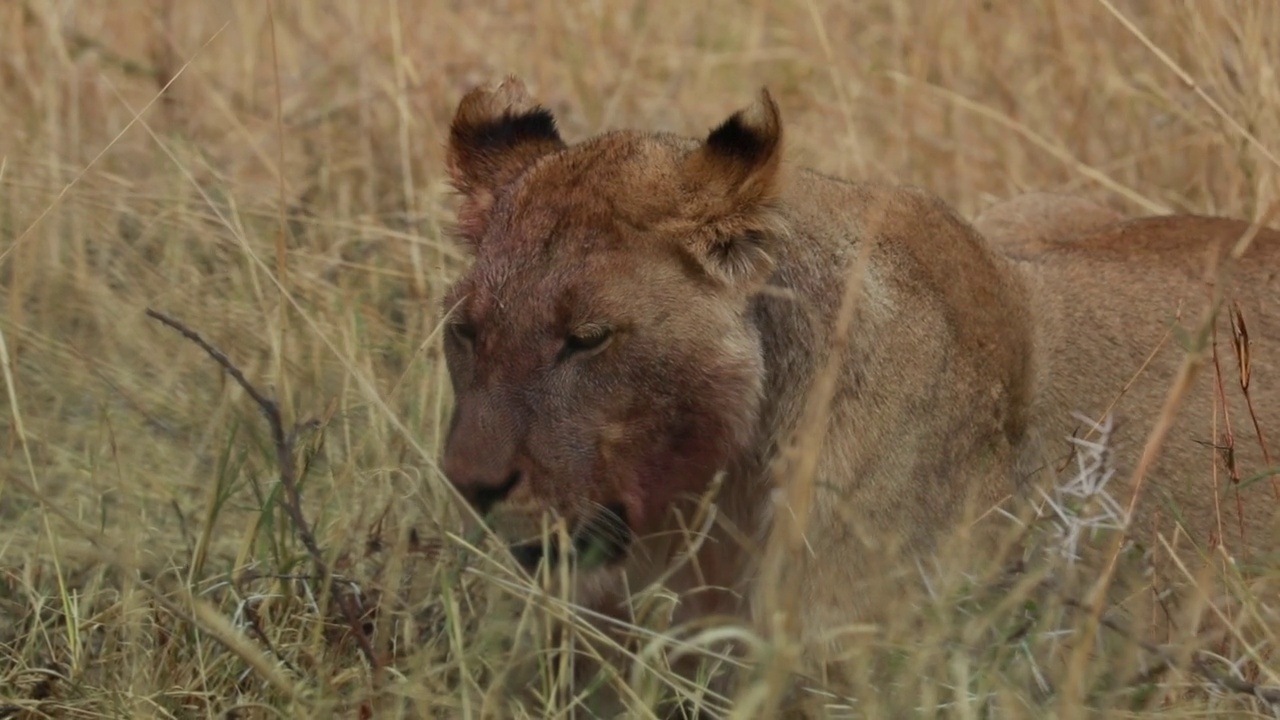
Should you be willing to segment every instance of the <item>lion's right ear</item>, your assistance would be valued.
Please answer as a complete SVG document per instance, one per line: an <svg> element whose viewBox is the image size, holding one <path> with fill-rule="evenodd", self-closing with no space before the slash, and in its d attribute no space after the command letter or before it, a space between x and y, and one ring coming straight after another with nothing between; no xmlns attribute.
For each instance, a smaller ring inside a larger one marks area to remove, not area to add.
<svg viewBox="0 0 1280 720"><path fill-rule="evenodd" d="M479 241L485 230L492 205L499 191L541 156L557 151L565 147L550 111L536 104L520 80L512 75L495 89L475 87L462 98L452 120L446 154L446 163L453 185L465 198L458 212L458 231L466 241L474 244Z"/></svg>
<svg viewBox="0 0 1280 720"><path fill-rule="evenodd" d="M688 248L711 276L729 284L748 287L764 282L773 268L772 247L778 236L786 231L776 207L781 187L782 129L779 107L767 90L762 88L756 106L735 113L710 132L700 147L687 158L683 170L687 201L686 211L700 226L701 230L688 240Z"/></svg>

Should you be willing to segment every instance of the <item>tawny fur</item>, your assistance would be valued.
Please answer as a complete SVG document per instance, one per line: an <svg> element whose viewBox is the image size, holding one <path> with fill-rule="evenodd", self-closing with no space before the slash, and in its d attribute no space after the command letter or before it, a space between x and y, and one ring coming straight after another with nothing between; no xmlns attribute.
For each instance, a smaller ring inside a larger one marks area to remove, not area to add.
<svg viewBox="0 0 1280 720"><path fill-rule="evenodd" d="M1019 257L1036 252L1050 243L1064 241L1125 219L1121 213L1095 200L1079 196L1047 192L1028 192L994 204L981 211L973 220L974 227L996 246L999 251L1007 255Z"/></svg>
<svg viewBox="0 0 1280 720"><path fill-rule="evenodd" d="M616 504L641 536L627 562L583 579L580 601L619 615L622 586L639 587L667 569L680 501L704 490L718 470L727 473L717 504L721 516L696 561L667 582L683 598L676 621L722 612L758 621L758 555L741 541L763 541L779 512L773 491L779 454L791 449L810 385L829 355L841 295L863 243L873 243L847 352L839 360L830 420L824 426L804 551L787 560L806 636L874 613L869 586L893 567L913 569L936 550L940 537L1028 487L1067 465L1076 411L1097 417L1110 408L1119 420L1117 466L1127 479L1182 359L1177 332L1164 339L1174 318L1190 328L1205 307L1203 267L1249 227L1242 221L1185 216L1123 220L1097 204L1044 196L996 209L978 221L990 241L939 199L916 188L836 179L784 162L778 109L769 96L701 141L657 133L619 130L566 146L553 131L522 137L502 129L535 106L514 79L498 91L476 89L461 103L449 151L452 177L464 196L460 231L476 258L446 302L459 329L445 346L457 401L444 461L446 474L469 498L503 485L496 530L509 533L547 510L578 523L593 508ZM1214 423L1217 385L1210 365L1190 390L1141 497L1136 533L1172 532L1176 507L1188 535L1203 548L1221 540L1240 559L1276 547L1273 482L1231 491ZM1248 324L1253 407L1275 457L1280 448L1280 232L1262 230L1225 292ZM1266 467L1239 384L1230 323L1224 313L1217 324L1218 353L1240 475ZM579 357L563 349L576 327L617 326L611 342ZM1123 479L1112 490L1127 501Z"/></svg>

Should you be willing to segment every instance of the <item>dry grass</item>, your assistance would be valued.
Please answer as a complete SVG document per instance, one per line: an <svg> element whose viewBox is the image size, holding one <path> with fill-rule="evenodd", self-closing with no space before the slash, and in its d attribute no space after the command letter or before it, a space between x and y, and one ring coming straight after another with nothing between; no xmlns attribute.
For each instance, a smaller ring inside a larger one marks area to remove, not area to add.
<svg viewBox="0 0 1280 720"><path fill-rule="evenodd" d="M515 71L558 113L568 138L623 125L701 133L768 85L782 104L792 156L830 173L903 180L934 190L967 214L1024 189L1064 189L1098 195L1126 211L1187 210L1254 218L1280 195L1280 5L1270 0L1163 2L1058 0L689 2L269 2L238 0L216 3L17 0L0 5L0 354L5 366L0 466L0 716L61 717L581 717L595 685L570 685L560 646L592 639L581 612L539 592L495 556L462 562L452 501L435 466L449 394L437 348L438 296L461 262L440 229L451 214L441 159L444 130L462 90ZM1276 712L1241 690L1278 681L1268 599L1246 593L1218 649L1239 670L1191 659L1186 643L1156 653L1103 626L1080 692L1065 698L1045 691L1078 621L1070 606L1032 611L1029 581L1010 589L979 584L940 592L937 608L911 625L867 635L858 709L866 716L1044 717L1047 713L1193 716ZM355 608L376 609L358 633L344 620L294 532L270 435L255 403L198 348L144 315L149 306L178 317L219 347L299 425L300 509ZM638 718L672 680L654 651L637 674L611 678ZM356 642L364 633L375 650L376 673ZM1224 678L1211 688L1193 666ZM750 683L736 715L749 717ZM657 618L667 598L649 596ZM1065 586L1074 570L1054 569Z"/></svg>

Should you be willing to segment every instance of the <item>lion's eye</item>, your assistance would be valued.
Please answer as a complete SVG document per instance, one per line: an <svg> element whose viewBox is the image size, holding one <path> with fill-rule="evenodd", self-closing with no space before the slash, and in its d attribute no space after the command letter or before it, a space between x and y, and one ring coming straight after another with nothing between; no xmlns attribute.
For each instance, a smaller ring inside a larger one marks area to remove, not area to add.
<svg viewBox="0 0 1280 720"><path fill-rule="evenodd" d="M612 329L606 326L598 325L586 325L576 329L566 337L564 348L565 354L590 352L604 347L614 335Z"/></svg>
<svg viewBox="0 0 1280 720"><path fill-rule="evenodd" d="M453 322L449 324L449 331L455 340L465 345L469 345L473 343L476 337L475 327L469 323L461 322Z"/></svg>

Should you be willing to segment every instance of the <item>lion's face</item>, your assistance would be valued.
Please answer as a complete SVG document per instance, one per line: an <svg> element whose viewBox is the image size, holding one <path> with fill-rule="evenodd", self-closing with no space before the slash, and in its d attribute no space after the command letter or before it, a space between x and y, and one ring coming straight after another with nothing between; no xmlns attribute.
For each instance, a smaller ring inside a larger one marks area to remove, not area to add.
<svg viewBox="0 0 1280 720"><path fill-rule="evenodd" d="M532 564L541 557L537 533L545 513L565 519L578 551L590 548L606 561L621 561L632 538L657 529L675 500L697 493L754 440L764 372L760 344L748 311L751 296L764 284L771 268L767 244L778 232L771 207L779 141L777 111L766 95L763 118L755 124L736 114L699 145L664 136L614 132L569 148L560 139L549 114L531 104L519 84L510 80L496 91L476 90L464 97L453 123L448 154L453 181L463 196L457 231L475 260L447 296L446 358L456 397L446 445L443 471L464 497Z"/></svg>

